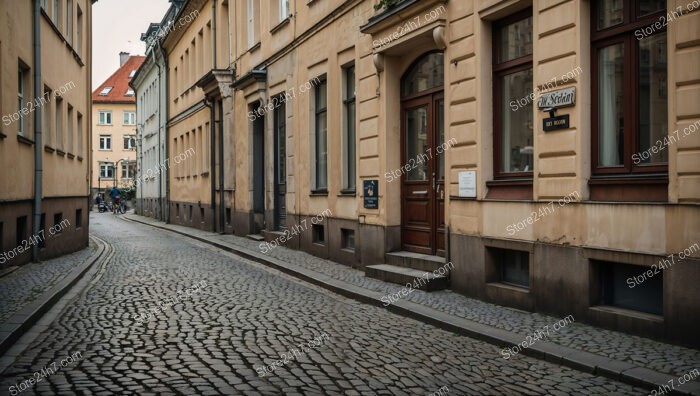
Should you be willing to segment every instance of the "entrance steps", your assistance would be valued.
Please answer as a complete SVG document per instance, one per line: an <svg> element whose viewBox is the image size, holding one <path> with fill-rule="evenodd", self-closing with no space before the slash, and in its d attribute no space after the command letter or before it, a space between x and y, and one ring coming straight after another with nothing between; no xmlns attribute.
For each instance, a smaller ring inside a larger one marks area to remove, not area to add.
<svg viewBox="0 0 700 396"><path fill-rule="evenodd" d="M386 264L371 265L366 267L364 276L388 282L405 285L410 283L413 288L426 291L431 291L447 289L449 286L449 277L450 269L445 267L445 259L441 257L402 251L385 254Z"/></svg>
<svg viewBox="0 0 700 396"><path fill-rule="evenodd" d="M264 241L265 239L263 235L257 234L250 234L246 236L248 238L257 241Z"/></svg>

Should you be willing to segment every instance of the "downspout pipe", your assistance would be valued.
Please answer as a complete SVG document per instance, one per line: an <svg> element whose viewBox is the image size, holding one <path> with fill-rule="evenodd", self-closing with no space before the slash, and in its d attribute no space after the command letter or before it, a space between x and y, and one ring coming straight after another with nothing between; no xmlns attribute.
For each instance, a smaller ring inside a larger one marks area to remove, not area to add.
<svg viewBox="0 0 700 396"><path fill-rule="evenodd" d="M169 159L169 133L167 120L169 119L169 102L164 105L165 111L165 123L158 126L159 130L163 128L165 144L164 146L165 154L160 164L165 164L161 173L165 173L165 210L161 212L166 223L170 223L170 203L169 199L170 195L170 186L169 175L170 171L169 162L165 162ZM157 39L158 47L163 63L163 73L167 72L168 68L168 60L163 49L161 40ZM167 102L169 91L167 81L162 86L165 91L164 96ZM162 103L159 101L158 105L159 111L159 123L163 108ZM162 209L163 198L160 194L158 198ZM159 147L161 146L162 142L158 142ZM159 86L159 91L161 91L161 86Z"/></svg>
<svg viewBox="0 0 700 396"><path fill-rule="evenodd" d="M161 138L162 114L161 104L162 94L162 69L157 60L157 56L155 52L155 48L153 48L153 60L158 71L158 103L157 107L158 115L158 140L157 144L158 146L158 166L160 167L163 162L161 159L161 148L162 142ZM158 207L159 209L158 220L163 220L164 214L162 204L163 203L162 198L163 191L162 190L162 172L158 172Z"/></svg>
<svg viewBox="0 0 700 396"><path fill-rule="evenodd" d="M223 145L224 139L223 116L223 100L218 100L219 116L219 189L220 193L219 200L220 209L219 210L220 233L225 233L225 217L224 213L225 208L224 189L224 149Z"/></svg>
<svg viewBox="0 0 700 396"><path fill-rule="evenodd" d="M40 231L42 207L43 154L42 123L42 111L37 111L34 112L34 168L35 172L34 181L34 195L33 214L32 231L34 236L39 235ZM34 81L34 97L36 101L40 101L42 96L42 88L41 57L40 0L33 0L33 53L34 73L33 77ZM32 244L32 262L39 262L39 253L38 244Z"/></svg>
<svg viewBox="0 0 700 396"><path fill-rule="evenodd" d="M216 231L217 218L216 215L216 181L215 177L216 165L216 130L215 113L216 109L215 104L208 99L205 99L204 105L210 109L210 143L211 141L210 150L210 173L209 175L211 183L211 199L212 223L213 231Z"/></svg>
<svg viewBox="0 0 700 396"><path fill-rule="evenodd" d="M213 57L213 61L212 70L215 70L217 67L217 21L216 4L216 0L212 0L212 42L213 52L212 50Z"/></svg>

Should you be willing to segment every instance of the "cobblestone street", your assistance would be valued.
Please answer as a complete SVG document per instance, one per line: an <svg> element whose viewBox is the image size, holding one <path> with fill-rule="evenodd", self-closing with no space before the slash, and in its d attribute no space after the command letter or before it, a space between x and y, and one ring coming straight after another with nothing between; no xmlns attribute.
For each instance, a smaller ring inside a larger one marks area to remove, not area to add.
<svg viewBox="0 0 700 396"><path fill-rule="evenodd" d="M34 377L43 379L21 394L83 393L88 394L139 393L188 394L411 394L429 394L441 390L456 394L643 394L644 390L521 355L504 360L497 346L460 336L340 296L254 263L177 235L106 214L92 217L92 233L114 245L115 252L100 274L18 358L2 375L2 394L17 394L18 384ZM64 365L56 363L78 353L79 357Z"/></svg>

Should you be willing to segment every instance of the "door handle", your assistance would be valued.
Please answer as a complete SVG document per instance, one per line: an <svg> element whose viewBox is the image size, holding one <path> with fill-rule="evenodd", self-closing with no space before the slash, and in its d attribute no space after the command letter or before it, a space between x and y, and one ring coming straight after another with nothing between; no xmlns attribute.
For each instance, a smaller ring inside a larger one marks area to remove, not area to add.
<svg viewBox="0 0 700 396"><path fill-rule="evenodd" d="M432 187L434 191L436 188L436 175L434 171L432 174Z"/></svg>
<svg viewBox="0 0 700 396"><path fill-rule="evenodd" d="M428 191L427 190L424 190L420 191L413 191L413 194L416 195L427 195L428 193Z"/></svg>

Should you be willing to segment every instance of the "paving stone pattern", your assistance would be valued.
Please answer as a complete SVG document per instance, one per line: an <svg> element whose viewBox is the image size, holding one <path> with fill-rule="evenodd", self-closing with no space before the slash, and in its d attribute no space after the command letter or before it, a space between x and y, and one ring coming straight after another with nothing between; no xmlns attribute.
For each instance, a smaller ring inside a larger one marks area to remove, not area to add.
<svg viewBox="0 0 700 396"><path fill-rule="evenodd" d="M4 322L16 312L34 301L46 291L59 282L75 268L86 261L96 252L97 246L90 242L89 248L54 259L36 263L29 263L10 273L0 278L0 323Z"/></svg>
<svg viewBox="0 0 700 396"><path fill-rule="evenodd" d="M521 355L505 361L496 346L450 333L426 324L351 300L191 239L144 225L106 216L93 218L92 232L113 244L115 251L101 276L85 289L0 377L0 393L7 394L9 387L34 376L35 372L78 351L83 358L58 370L21 394L200 394L255 395L304 394L321 395L426 395L447 386L451 394L526 394L531 395L602 394L644 394L645 390ZM190 290L204 280L206 287L154 312L143 324L136 320L139 315L183 291ZM262 377L257 369L275 363L283 353L290 358ZM314 340L321 341L299 353L292 352Z"/></svg>

